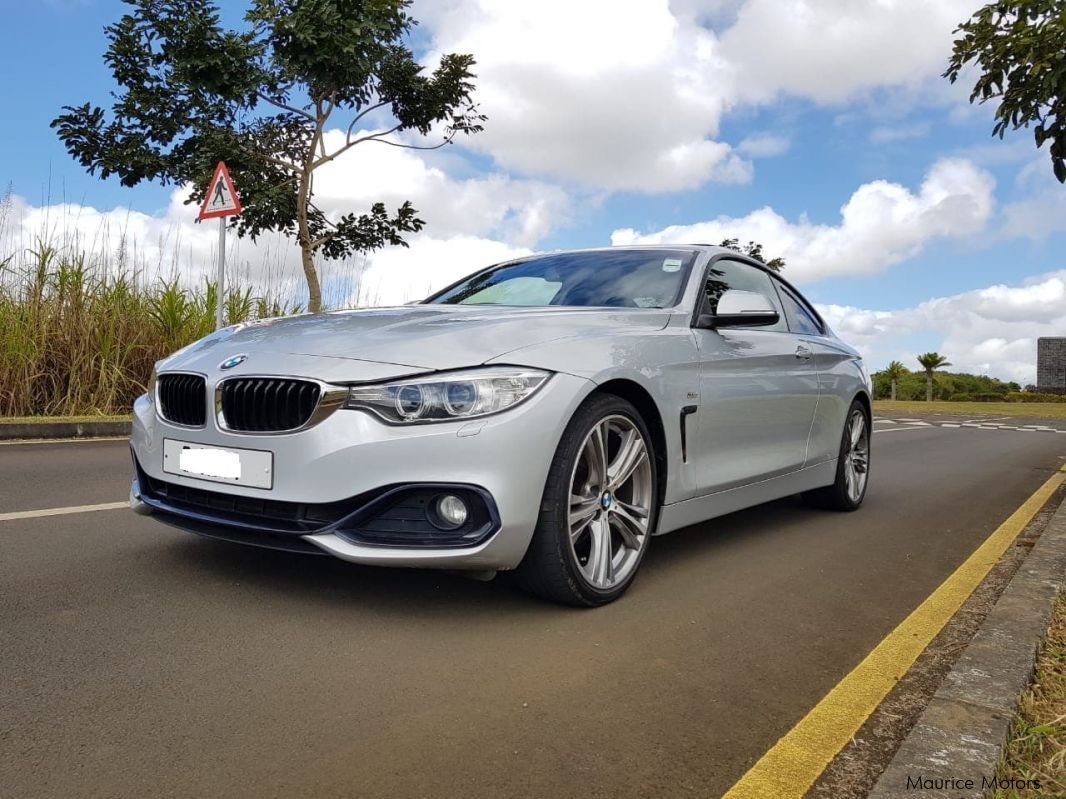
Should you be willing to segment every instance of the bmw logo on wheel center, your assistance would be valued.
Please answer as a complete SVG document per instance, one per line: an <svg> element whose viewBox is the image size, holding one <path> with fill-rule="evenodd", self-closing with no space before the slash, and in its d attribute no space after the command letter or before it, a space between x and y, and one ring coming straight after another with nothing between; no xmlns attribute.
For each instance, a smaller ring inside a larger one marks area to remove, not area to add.
<svg viewBox="0 0 1066 799"><path fill-rule="evenodd" d="M231 369L243 363L248 357L246 354L239 354L230 357L222 362L219 367L220 369L225 370Z"/></svg>

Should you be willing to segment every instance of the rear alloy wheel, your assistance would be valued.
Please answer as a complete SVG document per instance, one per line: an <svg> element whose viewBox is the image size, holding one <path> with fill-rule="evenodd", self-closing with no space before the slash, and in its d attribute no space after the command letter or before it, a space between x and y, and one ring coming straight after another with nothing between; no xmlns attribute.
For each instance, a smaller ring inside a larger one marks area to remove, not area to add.
<svg viewBox="0 0 1066 799"><path fill-rule="evenodd" d="M804 493L803 497L811 506L842 511L854 511L861 505L867 489L870 461L870 424L866 410L859 401L855 399L850 407L842 436L834 485Z"/></svg>
<svg viewBox="0 0 1066 799"><path fill-rule="evenodd" d="M656 465L649 432L634 407L621 398L605 395L595 397L580 408L565 431L550 470L537 528L526 556L517 572L524 587L543 598L583 606L596 606L614 600L629 587L642 560L657 517Z"/></svg>

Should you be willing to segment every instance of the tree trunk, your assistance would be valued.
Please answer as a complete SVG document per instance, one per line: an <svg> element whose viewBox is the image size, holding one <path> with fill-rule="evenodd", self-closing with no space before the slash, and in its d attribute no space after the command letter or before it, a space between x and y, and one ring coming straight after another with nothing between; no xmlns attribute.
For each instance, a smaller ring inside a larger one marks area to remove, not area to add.
<svg viewBox="0 0 1066 799"><path fill-rule="evenodd" d="M890 384L890 398L893 402L896 400L897 384L896 379L891 379Z"/></svg>
<svg viewBox="0 0 1066 799"><path fill-rule="evenodd" d="M320 313L322 306L321 289L314 261L313 252L310 248L310 242L305 242L301 234L301 253L302 265L309 291L308 311L312 313Z"/></svg>
<svg viewBox="0 0 1066 799"><path fill-rule="evenodd" d="M308 221L308 209L311 175L311 165L318 136L316 132L298 187L297 205L298 239L301 250L302 266L309 291L307 311L318 314L321 310L321 289L314 261L314 253Z"/></svg>
<svg viewBox="0 0 1066 799"><path fill-rule="evenodd" d="M932 402L933 398L933 376L932 372L927 372L927 387L926 398L927 402Z"/></svg>

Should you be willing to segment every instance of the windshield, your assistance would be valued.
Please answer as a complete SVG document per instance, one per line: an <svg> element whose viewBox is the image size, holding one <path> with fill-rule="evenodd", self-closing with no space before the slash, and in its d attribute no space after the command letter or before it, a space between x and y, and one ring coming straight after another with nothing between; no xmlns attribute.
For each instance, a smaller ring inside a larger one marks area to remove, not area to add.
<svg viewBox="0 0 1066 799"><path fill-rule="evenodd" d="M654 249L618 249L554 254L504 264L479 273L426 300L427 303L476 305L664 308L678 302L695 253L691 251Z"/></svg>

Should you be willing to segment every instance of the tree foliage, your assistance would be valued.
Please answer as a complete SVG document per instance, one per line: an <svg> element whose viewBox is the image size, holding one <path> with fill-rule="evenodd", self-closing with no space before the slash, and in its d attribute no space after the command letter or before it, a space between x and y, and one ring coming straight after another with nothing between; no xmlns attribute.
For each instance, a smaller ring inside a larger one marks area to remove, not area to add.
<svg viewBox="0 0 1066 799"><path fill-rule="evenodd" d="M244 210L234 223L241 236L276 230L299 241L312 312L321 309L321 294L314 255L334 260L389 245L405 245L404 234L419 231L424 224L408 201L392 212L379 202L365 212L329 217L314 204L313 173L358 144L374 142L395 146L430 148L449 143L456 135L480 132L484 119L472 99L474 58L467 54L446 54L429 74L404 42L416 22L408 15L409 0L252 0L240 31L224 28L214 0L123 0L132 8L117 22L104 29L109 43L104 59L119 87L109 113L90 103L65 107L52 124L70 154L93 175L114 176L130 187L144 181L193 186L190 202L200 203L216 162L225 159L241 194ZM398 142L392 134L425 135L440 129L440 140L426 146ZM326 145L326 125L345 131L339 144ZM358 125L377 125L367 132Z"/></svg>
<svg viewBox="0 0 1066 799"><path fill-rule="evenodd" d="M782 257L777 257L767 260L763 253L763 248L761 244L753 241L749 241L742 246L737 238L729 238L722 241L719 246L739 252L761 262L773 271L778 272L782 271L785 266L785 261Z"/></svg>
<svg viewBox="0 0 1066 799"><path fill-rule="evenodd" d="M973 61L979 69L980 74L970 95L970 102L998 101L993 134L1002 137L1008 128L1017 129L1033 125L1035 142L1038 148L1050 141L1049 151L1055 176L1061 182L1066 182L1066 0L1014 0L1010 2L993 2L984 6L955 31L958 35L945 77L954 82L959 79L964 67Z"/></svg>
<svg viewBox="0 0 1066 799"><path fill-rule="evenodd" d="M947 358L936 352L930 352L917 356L918 361L925 371L927 384L926 401L932 401L934 392L934 374L935 370L951 365Z"/></svg>
<svg viewBox="0 0 1066 799"><path fill-rule="evenodd" d="M1010 392L1017 392L1020 388L1019 383L1002 381L991 376L951 372L937 372L933 388L935 400L967 401L1006 401ZM904 401L916 401L926 399L928 384L924 370L911 372L905 368L896 377L896 399ZM892 399L892 372L891 365L872 375L875 399ZM895 361L899 366L903 366L900 362Z"/></svg>
<svg viewBox="0 0 1066 799"><path fill-rule="evenodd" d="M899 380L909 374L909 370L905 367L903 363L897 360L892 360L884 371L886 376L890 382L890 399L895 400L897 397L897 385Z"/></svg>

